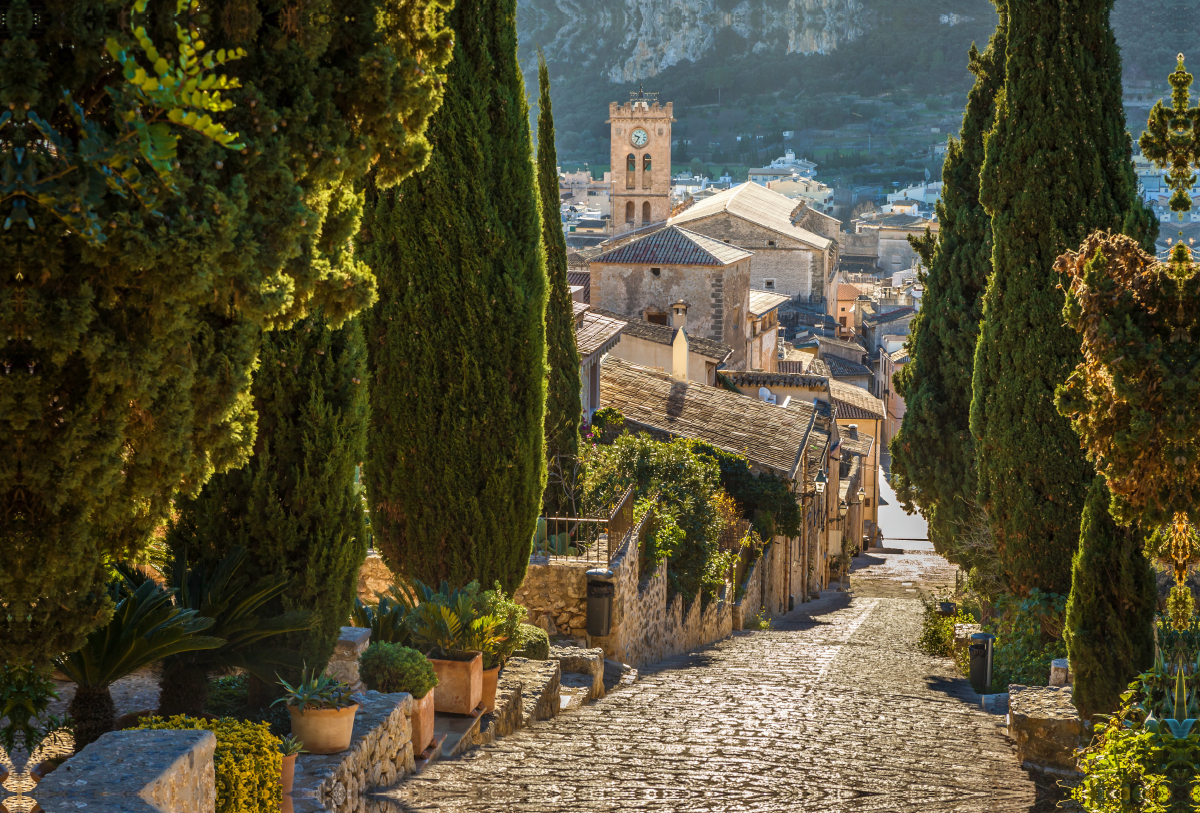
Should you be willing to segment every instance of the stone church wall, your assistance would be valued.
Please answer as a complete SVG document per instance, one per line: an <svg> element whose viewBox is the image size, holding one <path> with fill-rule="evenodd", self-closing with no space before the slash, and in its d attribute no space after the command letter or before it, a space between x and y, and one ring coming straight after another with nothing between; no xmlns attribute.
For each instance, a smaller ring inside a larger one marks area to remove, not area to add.
<svg viewBox="0 0 1200 813"><path fill-rule="evenodd" d="M705 218L680 224L684 228L724 241L754 253L750 262L749 287L760 290L765 289L764 279L775 279L775 292L794 297L808 298L815 292L820 295L820 279L822 275L822 253L805 244L725 212L720 212ZM768 245L772 240L776 246Z"/></svg>

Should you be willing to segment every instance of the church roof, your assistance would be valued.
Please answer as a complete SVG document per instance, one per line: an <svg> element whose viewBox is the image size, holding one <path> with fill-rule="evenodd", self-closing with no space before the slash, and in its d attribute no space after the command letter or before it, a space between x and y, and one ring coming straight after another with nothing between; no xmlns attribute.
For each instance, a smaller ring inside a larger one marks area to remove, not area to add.
<svg viewBox="0 0 1200 813"><path fill-rule="evenodd" d="M753 256L750 252L697 233L672 225L620 246L599 256L593 262L613 264L727 266Z"/></svg>
<svg viewBox="0 0 1200 813"><path fill-rule="evenodd" d="M755 183L748 182L701 201L669 220L670 224L684 224L724 212L812 246L822 250L829 248L834 241L793 224L791 215L796 208L796 202L779 193L765 188Z"/></svg>

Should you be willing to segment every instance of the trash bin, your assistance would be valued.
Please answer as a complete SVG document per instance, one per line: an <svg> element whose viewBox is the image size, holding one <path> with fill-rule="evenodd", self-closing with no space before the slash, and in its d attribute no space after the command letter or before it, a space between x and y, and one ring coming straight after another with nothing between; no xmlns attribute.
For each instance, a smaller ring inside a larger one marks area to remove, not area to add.
<svg viewBox="0 0 1200 813"><path fill-rule="evenodd" d="M973 633L971 637L971 643L969 647L969 668L970 682L977 693L982 694L987 692L992 682L992 658L995 636L987 633Z"/></svg>
<svg viewBox="0 0 1200 813"><path fill-rule="evenodd" d="M601 568L586 571L587 583L587 635L597 637L607 636L611 633L613 603L615 595L615 587L612 570Z"/></svg>

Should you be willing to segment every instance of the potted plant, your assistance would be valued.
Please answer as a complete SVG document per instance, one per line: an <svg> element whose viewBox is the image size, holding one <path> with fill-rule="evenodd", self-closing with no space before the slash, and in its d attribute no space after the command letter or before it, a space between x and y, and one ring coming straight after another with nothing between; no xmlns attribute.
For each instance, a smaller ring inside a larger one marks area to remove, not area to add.
<svg viewBox="0 0 1200 813"><path fill-rule="evenodd" d="M351 743L355 716L359 706L352 698L352 691L349 686L324 675L318 675L305 670L300 680L294 687L280 678L279 683L284 689L285 695L271 704L285 703L291 719L293 733L302 743L303 749L313 754L334 754L348 749Z"/></svg>
<svg viewBox="0 0 1200 813"><path fill-rule="evenodd" d="M509 658L522 644L520 625L529 613L526 608L505 595L501 584L497 581L493 590L486 591L481 597L483 613L499 620L494 637L483 650L483 702L486 714L494 711L500 670Z"/></svg>
<svg viewBox="0 0 1200 813"><path fill-rule="evenodd" d="M281 779L282 793L286 795L291 793L294 780L295 761L298 755L304 748L303 742L293 734L284 737L280 743L280 750L282 755L281 772Z"/></svg>
<svg viewBox="0 0 1200 813"><path fill-rule="evenodd" d="M413 588L420 602L408 615L411 642L426 654L437 675L438 681L434 704L437 711L465 714L473 713L483 699L482 652L493 645L500 619L483 614L477 582L452 592L445 581L438 592L413 579Z"/></svg>
<svg viewBox="0 0 1200 813"><path fill-rule="evenodd" d="M386 642L371 644L360 658L360 676L368 689L383 692L408 692L414 699L411 718L413 752L418 755L425 750L433 739L435 700L438 676L429 660L417 650Z"/></svg>

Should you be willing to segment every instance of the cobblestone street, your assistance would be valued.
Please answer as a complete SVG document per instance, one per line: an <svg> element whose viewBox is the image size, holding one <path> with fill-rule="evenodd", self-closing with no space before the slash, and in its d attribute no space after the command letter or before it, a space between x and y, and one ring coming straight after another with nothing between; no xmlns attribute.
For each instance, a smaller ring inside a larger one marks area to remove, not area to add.
<svg viewBox="0 0 1200 813"><path fill-rule="evenodd" d="M574 713L543 722L455 760L437 763L415 778L384 793L413 810L480 811L768 811L908 813L994 813L1053 809L1053 801L1037 802L1038 788L1018 766L1002 731L1003 718L983 713L973 692L947 662L925 656L916 649L921 617L920 593L954 580L954 570L934 555L882 554L858 558L849 593L829 592L776 622L774 630L739 633L704 650L673 658L644 670L636 683Z"/></svg>

